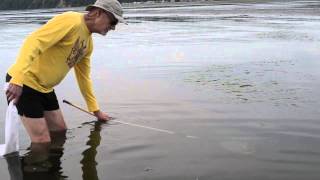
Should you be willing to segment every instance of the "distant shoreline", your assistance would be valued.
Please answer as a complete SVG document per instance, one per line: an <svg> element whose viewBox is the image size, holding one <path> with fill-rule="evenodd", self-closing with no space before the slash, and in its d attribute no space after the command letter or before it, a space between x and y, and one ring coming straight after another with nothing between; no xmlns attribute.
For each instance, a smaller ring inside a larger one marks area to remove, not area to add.
<svg viewBox="0 0 320 180"><path fill-rule="evenodd" d="M219 5L223 4L225 5L229 4L242 3L259 3L276 2L280 2L297 1L295 0L187 0L173 1L175 0L169 1L152 1L130 2L124 2L120 0L120 1L125 9L138 8L146 8L161 7L165 7L196 6L215 5ZM68 5L62 4L60 3L54 6L50 5L51 4L46 5L44 4L41 6L37 8L32 6L26 7L28 8L20 7L22 8L16 7L17 8L11 7L6 8L6 2L4 2L0 7L0 11L15 10L29 10L36 9L67 8L71 8L84 7L91 3L90 2L85 4L77 5Z"/></svg>
<svg viewBox="0 0 320 180"><path fill-rule="evenodd" d="M136 2L128 3L122 3L123 7L126 8L144 8L163 7L170 7L189 6L196 6L215 5L226 5L231 4L229 5L240 3L255 3L260 4L258 3L277 2L282 2L299 1L297 0L188 0L182 1L184 0L177 2L172 2L166 1L162 2L156 1Z"/></svg>

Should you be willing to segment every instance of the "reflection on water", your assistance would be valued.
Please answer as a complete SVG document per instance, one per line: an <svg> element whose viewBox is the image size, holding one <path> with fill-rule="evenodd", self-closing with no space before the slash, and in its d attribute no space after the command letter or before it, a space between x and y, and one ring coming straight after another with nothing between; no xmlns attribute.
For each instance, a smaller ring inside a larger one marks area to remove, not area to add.
<svg viewBox="0 0 320 180"><path fill-rule="evenodd" d="M7 162L9 174L10 174L10 179L13 180L23 180L23 176L21 168L21 161L19 156L18 153L14 153L16 154L11 154L9 155L5 158Z"/></svg>
<svg viewBox="0 0 320 180"><path fill-rule="evenodd" d="M59 180L68 179L68 176L63 175L63 170L61 166L62 162L62 157L64 153L64 146L66 139L66 132L58 133L51 133L52 142L50 143L39 144L33 143L31 144L29 152L22 156L19 156L19 154L15 153L7 155L5 159L6 159L11 180L40 180L44 179L51 180ZM82 153L83 157L81 161L83 174L82 176L84 180L99 180L98 175L96 167L98 163L95 160L97 152L97 148L100 144L101 138L100 134L102 122L95 121L93 127L93 128L90 132L89 139L86 144L90 147Z"/></svg>
<svg viewBox="0 0 320 180"><path fill-rule="evenodd" d="M99 179L96 167L98 164L96 160L97 151L97 147L100 145L101 139L100 130L101 132L101 124L103 124L99 121L96 121L91 131L90 132L89 139L86 144L87 145L90 147L84 151L83 150L82 156L83 154L83 158L80 162L82 165L82 172L83 172L82 176L83 180L97 180Z"/></svg>
<svg viewBox="0 0 320 180"><path fill-rule="evenodd" d="M64 148L63 147L66 140L66 132L61 132L57 133L51 133L52 143L31 143L30 150L24 155L20 157L16 154L11 154L6 157L7 162L11 180L23 180L46 179L59 180L68 178L62 174L63 172L61 166L61 157L63 156L63 152Z"/></svg>

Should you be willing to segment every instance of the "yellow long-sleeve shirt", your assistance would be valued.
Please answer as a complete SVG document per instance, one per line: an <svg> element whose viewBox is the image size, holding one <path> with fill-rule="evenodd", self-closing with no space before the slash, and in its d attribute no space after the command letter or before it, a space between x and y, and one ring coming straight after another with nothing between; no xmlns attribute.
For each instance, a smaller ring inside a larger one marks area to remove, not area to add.
<svg viewBox="0 0 320 180"><path fill-rule="evenodd" d="M92 83L90 76L90 58L93 48L92 36L85 23L83 14L75 12L67 12L56 16L50 20L44 25L26 38L15 63L9 68L8 73L12 78L10 82L21 86L24 84L40 92L45 93L51 92L54 86L60 83L72 67L74 67L75 73L80 90L87 104L89 111L95 111L99 109L96 99L93 92Z"/></svg>

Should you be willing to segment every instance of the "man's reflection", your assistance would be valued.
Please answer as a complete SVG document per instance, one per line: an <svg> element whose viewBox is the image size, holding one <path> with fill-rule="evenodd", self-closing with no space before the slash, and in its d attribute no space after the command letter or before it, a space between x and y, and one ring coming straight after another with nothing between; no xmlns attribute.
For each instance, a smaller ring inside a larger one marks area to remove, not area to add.
<svg viewBox="0 0 320 180"><path fill-rule="evenodd" d="M33 143L31 144L29 152L23 156L19 157L18 153L14 154L7 155L6 159L11 180L63 180L68 178L63 176L63 172L61 166L61 157L63 156L64 144L66 140L66 132L59 132L57 133L51 133L51 143L43 143L39 144ZM96 167L97 163L95 159L97 152L96 148L100 145L101 139L100 133L102 123L96 120L93 127L90 131L89 139L86 144L89 145L89 148L82 152L83 157L81 161L83 174L83 180L99 180L98 175Z"/></svg>
<svg viewBox="0 0 320 180"><path fill-rule="evenodd" d="M101 129L101 125L102 123L98 121L97 120L94 124L94 128L90 131L89 140L87 141L87 145L89 145L89 148L85 150L82 154L83 155L83 159L81 160L83 175L82 174L83 180L99 180L98 175L96 167L97 163L95 160L95 159L97 152L96 148L100 145L101 139L100 133Z"/></svg>
<svg viewBox="0 0 320 180"><path fill-rule="evenodd" d="M41 179L50 180L59 180L66 179L66 177L62 175L61 166L61 162L60 158L62 157L63 153L63 146L65 142L66 138L66 131L61 132L51 132L51 143L31 143L30 150L23 156L19 157L18 154L19 153L7 155L6 159L11 180L38 180L36 179L43 180Z"/></svg>

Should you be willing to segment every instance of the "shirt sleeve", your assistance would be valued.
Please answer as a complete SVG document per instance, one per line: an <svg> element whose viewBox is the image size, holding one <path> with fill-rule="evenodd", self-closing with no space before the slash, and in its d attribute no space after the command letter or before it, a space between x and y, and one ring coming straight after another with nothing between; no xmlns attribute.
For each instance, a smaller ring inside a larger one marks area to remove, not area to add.
<svg viewBox="0 0 320 180"><path fill-rule="evenodd" d="M74 70L75 74L81 93L85 100L89 111L92 112L99 110L99 107L96 98L94 94L92 82L90 75L90 63L91 59L90 57L92 53L92 43L91 41L90 46L89 53L78 63L74 66Z"/></svg>
<svg viewBox="0 0 320 180"><path fill-rule="evenodd" d="M19 71L14 75L10 81L10 83L16 84L22 86L24 79L24 75L28 70L31 64L46 50L54 45L59 41L65 37L69 32L71 32L75 25L74 20L67 15L63 14L56 16L50 20L44 25L37 30L30 34L25 40L17 58L16 63L19 64Z"/></svg>

